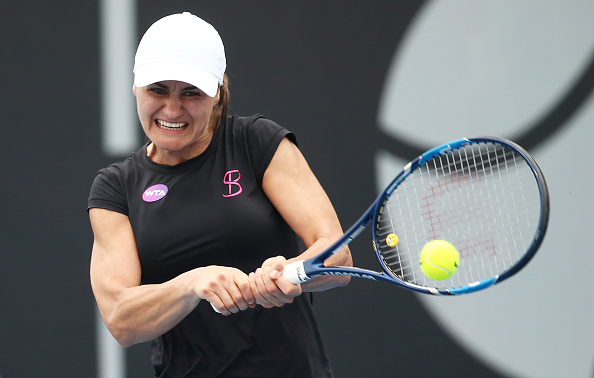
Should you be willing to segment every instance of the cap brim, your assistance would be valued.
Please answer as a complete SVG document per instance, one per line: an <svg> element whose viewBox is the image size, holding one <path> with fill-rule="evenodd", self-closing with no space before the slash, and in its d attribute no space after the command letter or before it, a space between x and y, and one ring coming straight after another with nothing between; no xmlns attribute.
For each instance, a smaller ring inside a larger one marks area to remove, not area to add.
<svg viewBox="0 0 594 378"><path fill-rule="evenodd" d="M198 88L210 97L214 97L218 91L219 81L215 76L203 70L183 64L171 63L152 63L154 64L144 65L140 67L136 67L134 71L134 85L137 87L143 87L158 82L170 80L185 82Z"/></svg>

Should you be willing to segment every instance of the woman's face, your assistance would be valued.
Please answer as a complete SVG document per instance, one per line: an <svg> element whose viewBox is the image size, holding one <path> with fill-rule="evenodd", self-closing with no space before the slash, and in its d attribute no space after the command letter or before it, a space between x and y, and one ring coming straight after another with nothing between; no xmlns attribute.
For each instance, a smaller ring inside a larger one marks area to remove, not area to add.
<svg viewBox="0 0 594 378"><path fill-rule="evenodd" d="M208 123L214 106L218 100L218 96L210 97L197 88L187 83L176 81L162 81L140 88L134 87L139 118L146 136L154 143L148 152L149 157L154 161L161 164L174 165L195 157L206 149L214 132Z"/></svg>

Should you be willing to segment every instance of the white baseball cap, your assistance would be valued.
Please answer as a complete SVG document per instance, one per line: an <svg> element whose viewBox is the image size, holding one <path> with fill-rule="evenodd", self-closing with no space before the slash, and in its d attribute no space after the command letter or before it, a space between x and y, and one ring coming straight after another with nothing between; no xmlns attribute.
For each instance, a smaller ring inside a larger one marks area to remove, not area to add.
<svg viewBox="0 0 594 378"><path fill-rule="evenodd" d="M196 16L188 12L167 16L157 21L149 27L139 43L135 58L134 73L134 86L143 87L160 81L173 80L185 82L197 87L210 97L214 97L219 86L223 84L223 79L226 66L226 61L223 43L218 33L213 26Z"/></svg>

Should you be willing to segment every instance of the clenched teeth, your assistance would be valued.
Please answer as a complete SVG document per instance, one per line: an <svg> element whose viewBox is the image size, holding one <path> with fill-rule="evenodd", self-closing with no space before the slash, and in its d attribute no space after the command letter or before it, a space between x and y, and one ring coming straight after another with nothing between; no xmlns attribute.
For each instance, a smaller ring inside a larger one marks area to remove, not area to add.
<svg viewBox="0 0 594 378"><path fill-rule="evenodd" d="M187 123L174 123L162 120L156 120L157 125L165 129L172 130L180 129L181 128L185 127L189 124Z"/></svg>

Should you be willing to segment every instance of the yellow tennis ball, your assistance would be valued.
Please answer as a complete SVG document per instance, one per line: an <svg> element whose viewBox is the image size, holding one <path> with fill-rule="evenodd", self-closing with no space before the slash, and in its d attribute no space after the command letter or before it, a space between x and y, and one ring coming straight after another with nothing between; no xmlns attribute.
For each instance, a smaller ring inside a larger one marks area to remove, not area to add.
<svg viewBox="0 0 594 378"><path fill-rule="evenodd" d="M455 274L459 264L459 254L455 247L447 241L441 240L432 240L425 245L421 251L420 260L421 268L425 275L431 279L441 281L449 278Z"/></svg>
<svg viewBox="0 0 594 378"><path fill-rule="evenodd" d="M396 234L392 233L390 233L386 238L386 244L391 247L395 247L398 243L399 242L399 238Z"/></svg>

